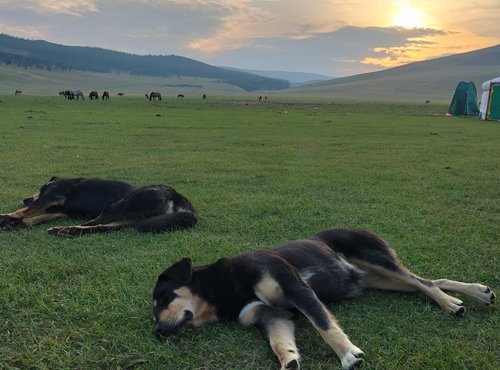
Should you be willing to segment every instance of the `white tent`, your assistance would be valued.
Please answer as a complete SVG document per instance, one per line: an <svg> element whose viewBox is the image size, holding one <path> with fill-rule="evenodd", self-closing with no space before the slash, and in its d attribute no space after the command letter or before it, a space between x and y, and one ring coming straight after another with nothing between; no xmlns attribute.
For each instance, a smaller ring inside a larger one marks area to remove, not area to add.
<svg viewBox="0 0 500 370"><path fill-rule="evenodd" d="M499 107L497 107L499 99L498 92L500 89L500 76L491 80L487 81L482 84L482 92L480 106L480 119L496 119L496 117L490 116L491 112L498 110Z"/></svg>

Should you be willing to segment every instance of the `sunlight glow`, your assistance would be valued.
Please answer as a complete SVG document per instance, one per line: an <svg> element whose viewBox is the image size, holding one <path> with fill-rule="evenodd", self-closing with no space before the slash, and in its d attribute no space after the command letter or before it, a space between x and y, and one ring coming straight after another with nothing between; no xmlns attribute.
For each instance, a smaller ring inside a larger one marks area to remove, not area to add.
<svg viewBox="0 0 500 370"><path fill-rule="evenodd" d="M396 15L393 22L395 26L400 27L409 28L407 29L416 28L422 28L424 25L423 18L420 11L415 8L407 7L401 9Z"/></svg>

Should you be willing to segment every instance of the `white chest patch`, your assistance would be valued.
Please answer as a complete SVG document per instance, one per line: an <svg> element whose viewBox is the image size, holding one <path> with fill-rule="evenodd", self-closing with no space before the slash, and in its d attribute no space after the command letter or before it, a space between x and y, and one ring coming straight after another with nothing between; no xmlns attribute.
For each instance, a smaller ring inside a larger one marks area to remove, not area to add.
<svg viewBox="0 0 500 370"><path fill-rule="evenodd" d="M170 201L168 201L165 207L165 213L170 214L168 213L173 213L174 211L174 203L171 199Z"/></svg>

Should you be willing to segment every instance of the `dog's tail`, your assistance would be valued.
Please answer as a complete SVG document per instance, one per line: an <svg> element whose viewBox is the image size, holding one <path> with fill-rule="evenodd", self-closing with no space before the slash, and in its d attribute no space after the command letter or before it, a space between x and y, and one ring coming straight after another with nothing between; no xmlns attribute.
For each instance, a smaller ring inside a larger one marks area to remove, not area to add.
<svg viewBox="0 0 500 370"><path fill-rule="evenodd" d="M180 211L182 212L177 212L159 215L147 219L139 222L135 226L137 230L144 232L150 232L157 233L167 231L171 231L175 230L186 229L192 227L196 224L197 220L197 214L191 211Z"/></svg>

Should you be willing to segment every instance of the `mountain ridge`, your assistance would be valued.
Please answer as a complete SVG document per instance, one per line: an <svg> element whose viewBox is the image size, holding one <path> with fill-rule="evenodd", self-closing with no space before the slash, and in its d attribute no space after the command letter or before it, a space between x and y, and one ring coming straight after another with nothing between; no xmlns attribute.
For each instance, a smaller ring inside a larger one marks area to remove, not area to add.
<svg viewBox="0 0 500 370"><path fill-rule="evenodd" d="M220 68L185 57L173 55L137 55L95 47L69 46L52 43L44 40L29 40L11 36L4 34L0 34L0 63L16 65L20 67L28 67L51 70L74 70L104 73L116 71L129 73L135 75L166 77L172 75L193 77L210 78L222 81L239 87L247 91L270 90L278 90L287 88L291 85L285 80L266 77L243 72Z"/></svg>

